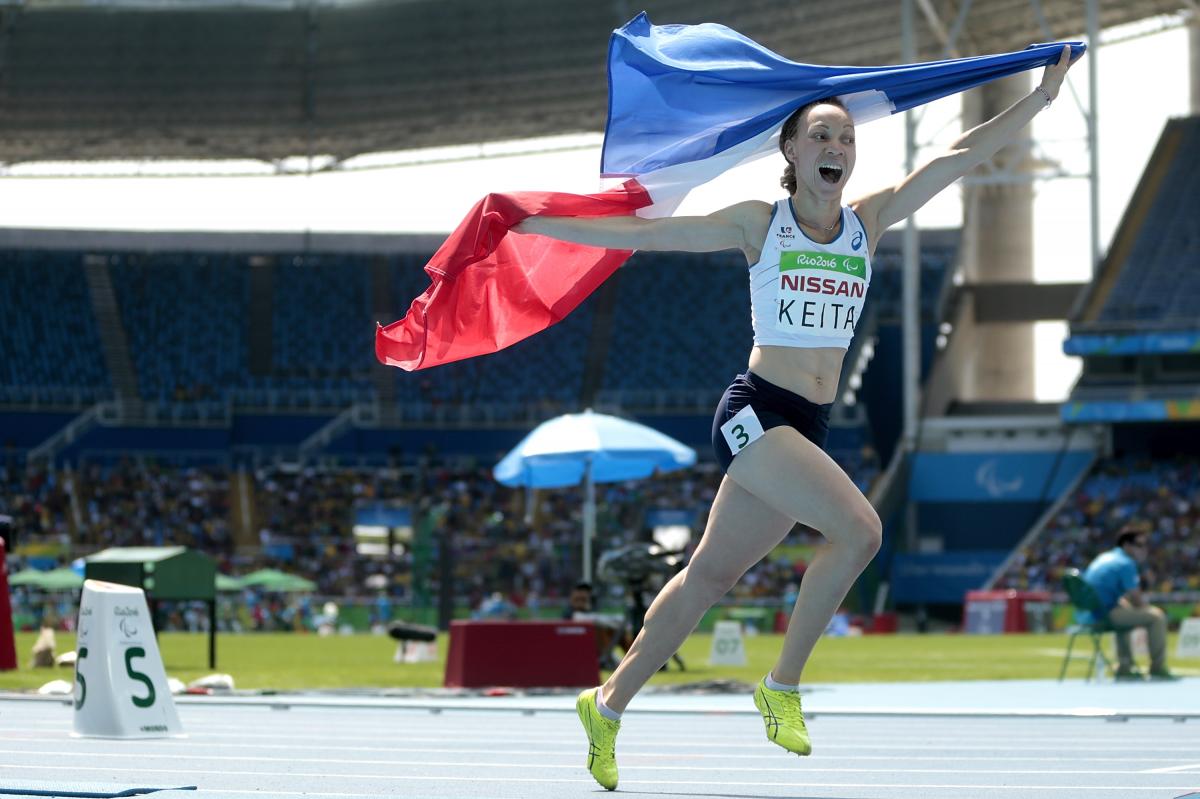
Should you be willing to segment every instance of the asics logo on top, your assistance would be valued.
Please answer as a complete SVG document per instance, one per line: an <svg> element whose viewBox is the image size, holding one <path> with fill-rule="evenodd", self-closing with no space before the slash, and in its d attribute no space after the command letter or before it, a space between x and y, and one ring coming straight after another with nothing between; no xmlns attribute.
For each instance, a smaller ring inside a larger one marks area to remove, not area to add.
<svg viewBox="0 0 1200 799"><path fill-rule="evenodd" d="M862 243L863 235L861 231L856 231L851 241L851 245L852 249L857 250L859 249Z"/></svg>

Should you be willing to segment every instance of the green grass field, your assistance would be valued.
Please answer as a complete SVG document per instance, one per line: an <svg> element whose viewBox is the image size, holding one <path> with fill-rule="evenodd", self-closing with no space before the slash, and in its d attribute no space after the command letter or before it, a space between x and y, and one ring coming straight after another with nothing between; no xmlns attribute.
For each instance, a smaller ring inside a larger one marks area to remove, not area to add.
<svg viewBox="0 0 1200 799"><path fill-rule="evenodd" d="M891 635L828 639L821 640L805 673L806 683L841 682L1056 678L1065 649L1066 635L1057 634L978 636L946 635ZM384 636L357 635L326 637L285 633L218 636L218 671L232 674L238 689L289 690L366 688L441 687L447 639L438 639L442 662L398 665L392 662L395 644ZM654 677L651 684L678 684L722 679L755 682L770 668L781 645L781 636L765 635L745 638L748 664L744 667L709 667L710 635L697 633L686 642L681 653L689 667L683 673L673 668ZM159 639L167 673L186 682L210 672L207 666L207 637L199 634L167 633ZM0 672L0 690L30 691L53 679L72 680L72 671L67 669L27 669L34 633L17 633L18 671ZM1200 675L1200 659L1174 660L1175 638L1172 634L1168 651L1171 668L1184 675ZM75 636L61 633L57 639L59 653L72 650ZM1074 661L1070 674L1082 678L1086 665L1082 659ZM1076 642L1076 653L1090 652L1090 645L1083 639Z"/></svg>

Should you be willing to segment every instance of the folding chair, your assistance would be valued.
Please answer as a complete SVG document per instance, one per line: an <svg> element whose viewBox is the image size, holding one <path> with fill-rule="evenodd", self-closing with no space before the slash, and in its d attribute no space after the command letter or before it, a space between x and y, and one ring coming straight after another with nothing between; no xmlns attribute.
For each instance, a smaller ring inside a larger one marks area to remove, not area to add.
<svg viewBox="0 0 1200 799"><path fill-rule="evenodd" d="M1112 664L1104 652L1102 644L1102 637L1105 633L1114 632L1114 627L1107 621L1107 614L1101 606L1099 598L1092 586L1083 579L1078 569L1071 568L1065 571L1062 578L1063 585L1075 610L1092 612L1093 623L1074 623L1066 629L1069 635L1066 654L1063 661L1058 680L1063 681L1070 662L1072 649L1076 636L1083 634L1089 635L1093 646L1093 653L1088 662L1088 670L1085 681L1090 681L1098 657L1109 671L1113 670Z"/></svg>

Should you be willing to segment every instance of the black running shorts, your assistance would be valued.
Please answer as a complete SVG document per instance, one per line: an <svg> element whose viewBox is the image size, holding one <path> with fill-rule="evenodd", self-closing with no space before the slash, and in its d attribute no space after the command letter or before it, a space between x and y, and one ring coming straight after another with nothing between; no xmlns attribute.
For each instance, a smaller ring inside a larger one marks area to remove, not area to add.
<svg viewBox="0 0 1200 799"><path fill-rule="evenodd" d="M828 422L832 404L819 405L793 392L775 385L748 370L745 374L738 375L723 395L715 413L712 430L712 441L715 454L723 472L727 471L736 454L770 429L779 426L791 426L819 447L823 448L828 434Z"/></svg>

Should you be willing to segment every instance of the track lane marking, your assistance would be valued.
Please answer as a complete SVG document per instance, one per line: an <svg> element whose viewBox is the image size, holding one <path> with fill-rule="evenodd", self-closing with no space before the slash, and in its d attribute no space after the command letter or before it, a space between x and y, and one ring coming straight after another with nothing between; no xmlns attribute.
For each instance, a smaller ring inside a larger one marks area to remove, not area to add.
<svg viewBox="0 0 1200 799"><path fill-rule="evenodd" d="M992 775L1067 775L1071 776L1088 775L1101 776L1147 774L1145 770L1096 770L960 769L848 768L811 768L806 765L803 769L804 773L856 773ZM365 766L387 766L460 769L473 765L459 761L349 760L342 758L305 758L304 763L340 765L350 768ZM626 771L654 771L786 773L793 774L797 772L796 766L776 767L670 765L656 766L635 764L623 766ZM251 756L236 757L165 754L150 755L137 753L139 759L162 759L240 763L296 763L296 758ZM579 763L563 764L548 764L540 762L476 764L490 769L571 770L580 768ZM84 757L129 759L129 753L117 752L75 753L77 761ZM321 776L329 778L357 778L358 774L320 774L293 776ZM21 752L27 755L62 755L60 750ZM215 771L194 769L178 773L235 773L224 770ZM387 779L403 778L403 775L387 775ZM93 768L76 762L75 768ZM32 770L43 766L22 766ZM245 772L266 775L269 772Z"/></svg>
<svg viewBox="0 0 1200 799"><path fill-rule="evenodd" d="M849 783L837 782L819 783L806 780L802 782L781 782L689 780L667 780L625 779L624 784L753 787L785 788L792 789L833 788L952 790L992 790L1055 791L1061 794L1065 791L1154 791L1160 794L1165 791L1194 791L1194 786L1150 786L1011 785L1001 786L957 783L912 784L908 783ZM540 784L596 784L592 778L487 777L481 778L451 776L335 775L316 773L285 772L271 774L255 772L233 772L223 771L217 776L257 776L383 780L397 780L442 782ZM208 774L212 772L178 769L169 770L137 768L137 773ZM75 766L41 766L34 770L72 770ZM253 793L272 795L280 792L273 786ZM128 771L128 769L94 768L98 771ZM308 790L301 795L323 795L318 791ZM13 770L31 770L25 767L5 766ZM212 788L205 791L218 792L225 789Z"/></svg>

